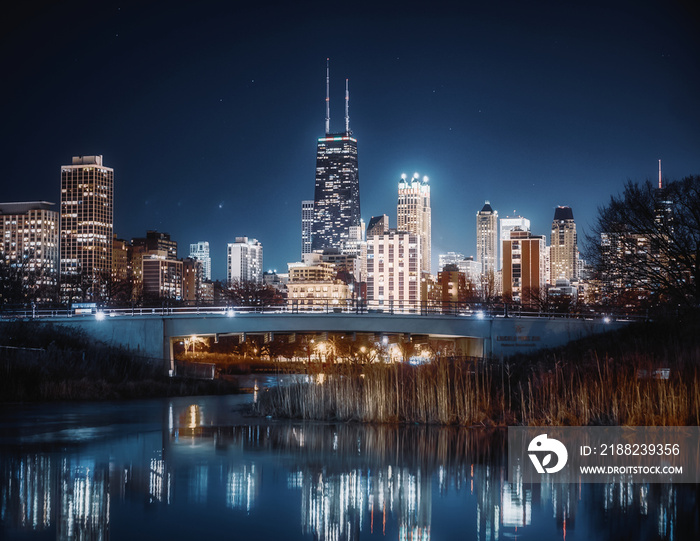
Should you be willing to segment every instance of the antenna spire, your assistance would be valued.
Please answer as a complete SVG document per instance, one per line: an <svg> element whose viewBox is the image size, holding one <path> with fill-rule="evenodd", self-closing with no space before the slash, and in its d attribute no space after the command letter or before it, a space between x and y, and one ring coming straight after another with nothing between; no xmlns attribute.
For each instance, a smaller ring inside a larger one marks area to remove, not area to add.
<svg viewBox="0 0 700 541"><path fill-rule="evenodd" d="M326 108L325 129L325 133L327 136L330 132L330 107L329 100L330 102L329 91L329 85L330 81L329 74L329 58L327 58L326 75Z"/></svg>
<svg viewBox="0 0 700 541"><path fill-rule="evenodd" d="M348 80L346 77L346 81L345 104L345 128L346 134L350 134L349 121L349 91Z"/></svg>
<svg viewBox="0 0 700 541"><path fill-rule="evenodd" d="M661 191L662 187L662 176L661 159L659 159L658 162L659 162L658 179L658 187Z"/></svg>

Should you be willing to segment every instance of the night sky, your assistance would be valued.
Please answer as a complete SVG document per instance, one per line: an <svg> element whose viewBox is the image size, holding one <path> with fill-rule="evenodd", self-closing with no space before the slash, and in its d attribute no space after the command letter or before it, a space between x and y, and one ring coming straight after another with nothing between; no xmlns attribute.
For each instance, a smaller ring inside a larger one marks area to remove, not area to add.
<svg viewBox="0 0 700 541"><path fill-rule="evenodd" d="M350 79L350 125L358 142L361 208L364 221L384 212L396 226L397 183L402 172L429 175L432 188L433 272L437 271L437 254L450 250L475 255L475 215L487 198L502 217L515 211L531 220L533 233L549 235L555 205L571 205L581 237L593 222L597 210L629 180L656 179L659 158L666 178L700 174L700 20L694 2L502 2L426 3L415 9L411 3L299 2L172 2L128 3L27 2L2 16L0 42L2 135L0 201L60 200L60 168L75 155L103 154L105 165L115 169L115 231L120 238L143 236L148 228L168 232L179 244L179 257L187 256L190 242L210 241L214 279L225 278L225 246L237 236L257 237L264 245L264 267L286 273L286 263L300 258L300 201L313 198L316 140L324 133L326 57L331 62L331 131L344 130L344 79Z"/></svg>

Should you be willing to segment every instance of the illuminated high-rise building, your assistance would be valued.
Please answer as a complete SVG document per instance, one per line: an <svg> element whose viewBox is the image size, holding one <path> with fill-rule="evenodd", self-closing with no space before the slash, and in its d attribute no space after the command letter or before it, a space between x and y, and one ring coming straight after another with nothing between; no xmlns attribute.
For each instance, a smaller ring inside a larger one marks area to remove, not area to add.
<svg viewBox="0 0 700 541"><path fill-rule="evenodd" d="M151 301L156 300L168 299L183 300L183 262L169 257L167 251L163 250L150 251L143 256L141 261L142 275L142 290L144 298Z"/></svg>
<svg viewBox="0 0 700 541"><path fill-rule="evenodd" d="M182 300L200 302L201 298L202 283L204 274L204 265L200 259L189 257L182 260Z"/></svg>
<svg viewBox="0 0 700 541"><path fill-rule="evenodd" d="M235 243L229 243L227 247L227 279L229 284L235 281L262 283L263 269L263 245L256 239L250 239L247 237L235 237Z"/></svg>
<svg viewBox="0 0 700 541"><path fill-rule="evenodd" d="M477 244L476 250L477 256L477 262L480 266L480 273L486 278L490 273L495 274L496 270L496 262L498 255L498 212L493 209L488 201L487 200L481 210L477 213L476 220Z"/></svg>
<svg viewBox="0 0 700 541"><path fill-rule="evenodd" d="M503 263L502 276L504 297L508 298L527 306L533 306L537 305L546 287L546 240L544 236L534 236L528 231L517 228L510 231L509 238L502 242L503 252Z"/></svg>
<svg viewBox="0 0 700 541"><path fill-rule="evenodd" d="M341 133L330 133L329 82L329 72L327 66L326 89L326 117L325 136L318 139L317 144L316 169L314 201L314 211L311 246L312 250L325 250L331 248L342 250L350 239L350 228L360 226L360 206L357 149L357 140L353 138L349 126L349 100L348 83L346 78L345 115L345 131Z"/></svg>
<svg viewBox="0 0 700 541"><path fill-rule="evenodd" d="M211 280L211 259L210 255L209 242L205 241L202 241L190 244L190 250L189 257L196 259L202 263L202 280Z"/></svg>
<svg viewBox="0 0 700 541"><path fill-rule="evenodd" d="M129 278L129 257L130 245L126 240L117 238L115 233L113 238L112 259L112 272L111 276L113 284L120 283L126 283Z"/></svg>
<svg viewBox="0 0 700 541"><path fill-rule="evenodd" d="M377 232L371 235L368 230L366 263L367 273L367 300L372 303L392 306L397 309L404 309L415 308L422 298L421 275L420 264L422 260L420 238L417 234L393 229L382 231L377 226L372 230Z"/></svg>
<svg viewBox="0 0 700 541"><path fill-rule="evenodd" d="M421 180L418 173L414 173L409 181L406 174L402 174L398 187L397 220L397 230L413 233L419 236L421 244L421 272L430 274L431 270L431 211L429 179L426 175Z"/></svg>
<svg viewBox="0 0 700 541"><path fill-rule="evenodd" d="M503 269L503 258L504 242L510 239L510 232L516 229L524 231L530 231L530 220L523 217L514 215L512 216L508 216L500 219L500 235L499 244L500 248L499 269Z"/></svg>
<svg viewBox="0 0 700 541"><path fill-rule="evenodd" d="M301 219L301 251L302 259L303 261L304 254L308 254L312 252L312 237L314 218L314 200L302 200Z"/></svg>
<svg viewBox="0 0 700 541"><path fill-rule="evenodd" d="M77 290L71 277L80 275L93 283L87 291L90 298L97 298L106 294L112 268L113 218L113 192L114 170L103 165L103 156L73 156L72 165L61 166L60 253L61 291L65 301L86 293Z"/></svg>
<svg viewBox="0 0 700 541"><path fill-rule="evenodd" d="M44 201L0 203L0 260L8 267L15 269L27 285L36 290L43 288L46 296L50 295L48 289L57 285L59 262L59 213L53 208L55 204ZM0 299L1 303L8 299ZM29 280L30 275L34 280Z"/></svg>
<svg viewBox="0 0 700 541"><path fill-rule="evenodd" d="M574 219L572 209L567 206L560 206L555 209L554 220L553 218L552 227L550 243L550 283L554 284L557 279L566 279L570 281L576 281L578 274L577 263L578 257L576 225Z"/></svg>

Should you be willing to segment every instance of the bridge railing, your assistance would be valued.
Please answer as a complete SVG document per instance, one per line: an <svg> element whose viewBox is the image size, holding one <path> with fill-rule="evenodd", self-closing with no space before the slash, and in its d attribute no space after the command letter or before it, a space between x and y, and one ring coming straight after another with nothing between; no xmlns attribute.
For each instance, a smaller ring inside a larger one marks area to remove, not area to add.
<svg viewBox="0 0 700 541"><path fill-rule="evenodd" d="M0 311L0 318L24 319L68 317L95 317L99 318L133 316L168 316L206 314L232 317L238 314L268 314L272 313L313 314L390 314L419 316L460 316L480 319L498 317L534 317L619 320L641 319L640 317L616 315L609 313L601 313L586 309L564 313L529 310L525 307L500 302L496 303L432 301L411 302L407 301L370 301L354 299L316 299L310 300L290 300L283 304L246 306L212 305L183 306L165 302L158 306L139 307L133 306L128 308L104 306L97 306L91 311L62 308L45 309L28 307L21 309Z"/></svg>

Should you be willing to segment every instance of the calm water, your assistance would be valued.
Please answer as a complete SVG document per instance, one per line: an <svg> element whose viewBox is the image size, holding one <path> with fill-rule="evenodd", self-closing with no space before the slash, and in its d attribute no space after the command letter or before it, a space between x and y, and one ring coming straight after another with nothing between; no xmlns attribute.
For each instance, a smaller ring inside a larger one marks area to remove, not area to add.
<svg viewBox="0 0 700 541"><path fill-rule="evenodd" d="M121 403L6 407L0 410L0 539L294 539L349 540L372 538L397 540L504 539L698 539L698 490L696 485L525 485L507 480L506 432L415 427L394 428L270 421L246 418L240 411L251 395L230 397L200 397Z"/></svg>

